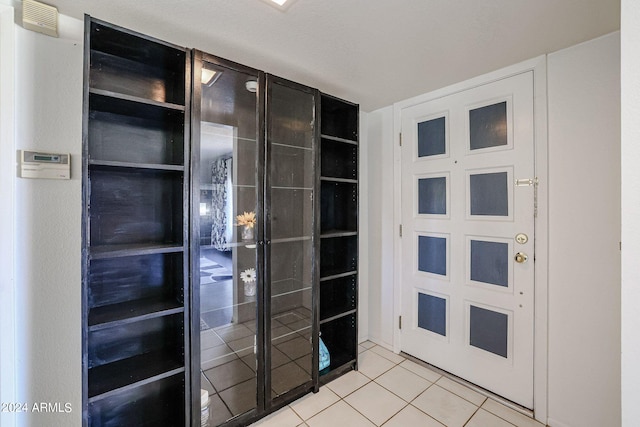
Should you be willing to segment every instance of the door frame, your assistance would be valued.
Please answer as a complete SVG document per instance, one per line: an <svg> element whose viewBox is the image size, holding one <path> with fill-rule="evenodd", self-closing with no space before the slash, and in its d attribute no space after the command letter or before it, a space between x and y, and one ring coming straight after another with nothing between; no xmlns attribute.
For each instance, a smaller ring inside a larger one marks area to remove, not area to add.
<svg viewBox="0 0 640 427"><path fill-rule="evenodd" d="M421 95L395 103L393 107L394 185L394 224L393 261L394 269L393 292L393 349L397 354L401 349L401 341L399 321L402 305L402 256L400 231L402 214L401 185L401 168L402 164L400 143L401 121L402 109L440 98L529 71L533 72L534 94L534 138L535 174L539 181L537 191L537 215L535 219L535 255L534 278L535 282L534 307L534 365L533 370L534 418L546 424L548 410L547 406L548 384L547 376L548 364L548 222L548 151L546 54L532 59Z"/></svg>

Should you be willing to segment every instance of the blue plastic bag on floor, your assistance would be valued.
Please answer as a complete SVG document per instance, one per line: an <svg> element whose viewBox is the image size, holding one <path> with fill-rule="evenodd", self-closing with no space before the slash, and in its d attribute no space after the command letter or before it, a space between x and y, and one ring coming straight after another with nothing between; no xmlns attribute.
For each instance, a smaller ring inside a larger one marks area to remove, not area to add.
<svg viewBox="0 0 640 427"><path fill-rule="evenodd" d="M324 369L328 368L330 364L330 355L328 349L320 337L319 344L319 370L321 371Z"/></svg>

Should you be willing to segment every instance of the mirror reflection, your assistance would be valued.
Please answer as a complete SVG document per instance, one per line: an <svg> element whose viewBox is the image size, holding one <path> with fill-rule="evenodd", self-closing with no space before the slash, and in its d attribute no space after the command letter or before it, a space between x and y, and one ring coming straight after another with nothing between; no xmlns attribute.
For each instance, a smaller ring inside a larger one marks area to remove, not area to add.
<svg viewBox="0 0 640 427"><path fill-rule="evenodd" d="M210 425L216 425L256 407L256 293L256 231L257 99L255 93L247 89L247 81L257 81L257 77L210 64L204 63L202 75L201 119L199 175L199 235L200 251L199 255L201 332L201 388L208 390L210 402Z"/></svg>

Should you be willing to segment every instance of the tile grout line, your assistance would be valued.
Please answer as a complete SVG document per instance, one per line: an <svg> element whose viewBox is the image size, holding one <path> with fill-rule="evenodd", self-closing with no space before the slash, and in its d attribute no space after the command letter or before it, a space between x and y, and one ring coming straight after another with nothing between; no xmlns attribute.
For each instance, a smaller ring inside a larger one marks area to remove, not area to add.
<svg viewBox="0 0 640 427"><path fill-rule="evenodd" d="M432 365L409 354L403 353L403 357L412 362L438 373L442 376L464 387L476 392L497 403L515 412L535 421L532 411L506 399L486 389L484 389L459 377ZM491 413L491 411L486 411Z"/></svg>
<svg viewBox="0 0 640 427"><path fill-rule="evenodd" d="M220 393L217 388L213 385L212 381L208 378L202 369L201 370L201 375L205 377L207 381L215 391L215 394L218 398L223 404L229 413L233 416L233 411L232 413L231 409L225 401L220 394ZM211 403L210 401L211 397L209 397L208 409L209 408Z"/></svg>
<svg viewBox="0 0 640 427"><path fill-rule="evenodd" d="M346 404L369 421L376 426L378 426L379 425L369 418L364 414L360 412L357 408L353 407L349 402L345 401L343 402ZM380 426L387 422L410 404L403 400L405 404L399 411L395 413L388 419L383 422Z"/></svg>
<svg viewBox="0 0 640 427"><path fill-rule="evenodd" d="M470 417L464 422L463 427L467 426L467 425L473 418L480 409L480 407L476 407L476 409Z"/></svg>
<svg viewBox="0 0 640 427"><path fill-rule="evenodd" d="M396 363L374 351L372 352L396 364L392 368L379 375L374 379L370 379L370 381L375 383L384 389L388 391L406 403L401 410L397 412L391 417L385 421L382 425L386 423L397 414L408 406L412 406L427 416L435 420L436 419L416 406L412 404L418 397L428 390L433 386L437 386L439 388L444 391L452 394L475 406L476 409L466 422L463 424L466 425L481 408L482 404L489 398L485 396L483 402L479 405L478 405L462 396L437 384L437 382L446 377L434 371L431 371L441 376L435 381L433 383L425 378L421 377L422 378L430 383L430 385L410 401L408 402L404 399L392 391L377 382L376 380L396 367L400 367L420 377L419 375L401 366L400 365L406 360L412 361L402 356L405 359L401 362ZM377 345L375 345L366 350L371 350ZM439 422L441 421L436 420L438 423L443 424ZM503 420L510 424L507 420ZM465 385L459 384L463 386ZM468 389L472 391L474 390ZM358 410L354 408L356 411ZM492 412L486 411L490 413ZM492 414L496 416L498 415ZM501 417L497 417L501 419Z"/></svg>
<svg viewBox="0 0 640 427"><path fill-rule="evenodd" d="M440 376L436 381L432 382L421 376L399 365L401 365L404 361L411 361L410 359L404 358L403 362L396 363L395 366L386 371L375 378L375 379L370 379L396 396L406 401L406 400L399 396L395 393L393 391L389 390L381 384L377 383L376 379L380 377L388 372L394 368L398 366L418 376L431 383L429 387L419 394L418 396L423 393L433 385L436 385L443 390L453 394L469 403L470 403L479 408L485 403L488 398L487 396L483 396L484 398L483 402L479 405L475 403L453 391L449 390L441 385L436 383L443 378L448 378L443 375L430 369L430 371ZM457 382L453 381L455 383L464 387L466 386ZM384 358L385 357L375 352L374 353ZM418 397L412 399L410 403L414 401ZM469 388L470 391L476 391ZM385 359L390 361L390 359L385 358Z"/></svg>
<svg viewBox="0 0 640 427"><path fill-rule="evenodd" d="M400 412L410 405L410 402L408 402L404 399L382 385L376 382L375 379L379 378L393 369L403 362L395 362L381 355L374 351L372 352L390 362L394 364L393 366L376 377L377 378L372 379L365 374L361 373L364 376L370 381L358 388L357 388L350 393L341 398L344 402L353 409L375 425L377 425L375 422L359 411L348 402L344 399L353 394L357 391L363 388L373 382L380 387L389 392L400 399L404 404L401 409L396 412L390 417L383 422L380 426L385 424ZM362 353L371 350L378 345L374 345L363 351ZM358 370L353 372L359 372Z"/></svg>
<svg viewBox="0 0 640 427"><path fill-rule="evenodd" d="M448 389L437 382L444 378L450 378L435 371L419 364L408 358L402 355L398 355L404 359L400 362L396 362L374 351L371 352L392 363L393 366L385 370L374 378L371 378L360 371L352 371L360 374L366 378L367 382L351 391L343 396L341 396L330 387L330 383L325 384L331 393L338 397L339 399L306 419L292 407L293 402L287 405L302 422L296 426L304 425L308 425L308 421L326 411L330 408L338 404L342 401L350 408L370 422L377 426L378 424L372 420L363 413L346 401L348 397L370 384L372 382L399 399L404 405L397 411L383 422L379 426L383 426L390 421L401 412L410 406L444 427L446 426L423 410L413 404L418 397L435 385L443 391L451 394L473 405L475 409L468 419L464 422L463 426L467 426L478 413L481 409L501 420L514 427L518 427L518 425L487 409L482 406L488 401L489 397L480 393L484 399L479 405L455 392ZM416 376L421 378L430 384L415 397L409 401L403 398L383 385L377 382L377 380L398 366ZM440 377L435 381L431 381L401 365L406 361L413 362ZM375 344L368 348L364 348L361 344L357 344L365 349L359 353L359 356L379 345ZM452 382L478 394L478 392L456 381Z"/></svg>

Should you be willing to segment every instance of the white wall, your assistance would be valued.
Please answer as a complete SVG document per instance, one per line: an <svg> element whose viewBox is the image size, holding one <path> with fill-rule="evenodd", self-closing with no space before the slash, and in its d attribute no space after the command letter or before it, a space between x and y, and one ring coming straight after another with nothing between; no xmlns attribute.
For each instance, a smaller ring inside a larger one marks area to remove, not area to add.
<svg viewBox="0 0 640 427"><path fill-rule="evenodd" d="M368 162L360 160L358 165L359 181L359 202L360 206L359 210L358 223L359 230L363 231L359 233L358 298L358 342L362 342L367 340L369 336L369 291L369 236L366 232L369 228L369 218L370 212L367 208L369 197L369 183L367 178L369 173L368 166ZM367 139L368 135L368 113L361 111L359 117L359 151L360 159L364 159L368 158L369 146Z"/></svg>
<svg viewBox="0 0 640 427"><path fill-rule="evenodd" d="M594 427L620 425L620 91L620 51L619 32L548 55L549 198L549 425L554 426Z"/></svg>
<svg viewBox="0 0 640 427"><path fill-rule="evenodd" d="M369 339L392 349L393 343L393 263L394 251L393 202L394 198L393 165L394 152L393 147L393 107L387 107L368 114L369 127L367 140L368 146L368 157L361 156L361 162L368 162L368 175L369 199L366 207L361 204L361 210L366 208L369 212L369 229L363 232L369 235Z"/></svg>
<svg viewBox="0 0 640 427"><path fill-rule="evenodd" d="M14 8L0 3L0 152L0 198L2 205L0 212L0 268L0 402L15 402L15 305L14 254L14 222L15 218L14 205L15 168L14 129L14 85L15 69L14 65L15 51L15 28L13 18ZM2 411L0 415L0 425L7 427L15 425L15 414Z"/></svg>
<svg viewBox="0 0 640 427"><path fill-rule="evenodd" d="M622 264L622 422L625 427L637 426L640 416L640 315L640 286L638 282L640 274L640 201L640 135L640 60L640 4L637 0L622 0L621 34L622 136L622 231L623 241Z"/></svg>
<svg viewBox="0 0 640 427"><path fill-rule="evenodd" d="M16 148L53 152L67 152L72 154L72 180L56 180L16 179L16 254L16 319L17 401L31 405L38 402L71 404L73 413L26 413L17 415L17 426L56 426L65 427L81 425L81 220L82 74L83 65L82 22L60 16L61 38L53 38L16 27Z"/></svg>
<svg viewBox="0 0 640 427"><path fill-rule="evenodd" d="M615 33L550 55L548 61L549 143L549 296L548 412L550 425L558 427L618 426L620 417L620 300L620 256L618 244L620 234L619 125L619 33ZM369 114L369 176L370 296L369 328L371 340L387 346L392 346L394 329L392 272L393 228L393 112L391 106Z"/></svg>

